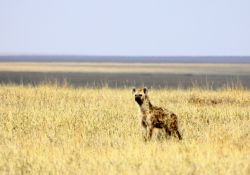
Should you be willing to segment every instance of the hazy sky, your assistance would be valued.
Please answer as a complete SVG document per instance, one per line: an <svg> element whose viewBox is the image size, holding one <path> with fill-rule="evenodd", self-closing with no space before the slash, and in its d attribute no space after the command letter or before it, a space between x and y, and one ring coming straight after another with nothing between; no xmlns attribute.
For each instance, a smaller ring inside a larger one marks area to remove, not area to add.
<svg viewBox="0 0 250 175"><path fill-rule="evenodd" d="M111 55L250 55L250 0L138 0L66 0L0 0L0 54L58 54Z"/></svg>

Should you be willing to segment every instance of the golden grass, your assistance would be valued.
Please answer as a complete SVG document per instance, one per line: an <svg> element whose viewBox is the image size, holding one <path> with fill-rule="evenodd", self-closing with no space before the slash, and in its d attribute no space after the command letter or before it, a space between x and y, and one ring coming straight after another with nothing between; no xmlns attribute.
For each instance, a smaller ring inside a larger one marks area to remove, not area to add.
<svg viewBox="0 0 250 175"><path fill-rule="evenodd" d="M142 63L98 63L76 62L0 62L0 71L26 72L86 72L109 73L161 73L184 74L205 74L228 75L250 75L250 64L195 64L189 63L191 64L175 63L152 63L148 64Z"/></svg>
<svg viewBox="0 0 250 175"><path fill-rule="evenodd" d="M158 105L165 106L179 115L180 130L183 136L183 140L172 139L166 140L155 134L153 140L149 143L143 143L137 116L137 110L132 97L130 89L76 89L68 87L58 87L54 85L42 85L37 87L2 85L0 91L0 174L134 174L250 174L250 91L233 89L213 91L196 89L188 90L153 90L149 91L152 102Z"/></svg>

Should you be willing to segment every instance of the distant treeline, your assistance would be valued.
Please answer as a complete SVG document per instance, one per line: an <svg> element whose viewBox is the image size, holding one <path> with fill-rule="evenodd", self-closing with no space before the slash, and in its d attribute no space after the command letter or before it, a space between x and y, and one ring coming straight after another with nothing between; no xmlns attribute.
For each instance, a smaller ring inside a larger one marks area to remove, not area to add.
<svg viewBox="0 0 250 175"><path fill-rule="evenodd" d="M3 84L34 85L45 84L50 84L65 85L65 83L73 87L108 87L115 88L138 87L145 86L155 88L171 88L175 89L178 88L185 89L195 87L200 87L208 89L233 88L243 88L250 89L250 77L247 75L236 76L232 75L209 75L187 74L178 74L136 73L81 73L57 72L10 72L0 71L0 85Z"/></svg>
<svg viewBox="0 0 250 175"><path fill-rule="evenodd" d="M136 63L142 63L140 62L147 63L250 63L250 56L87 56L63 55L61 56L57 55L58 56L50 55L20 55L16 56L10 55L3 55L1 56L0 57L0 61L9 61L28 62L32 61L39 62L113 62Z"/></svg>

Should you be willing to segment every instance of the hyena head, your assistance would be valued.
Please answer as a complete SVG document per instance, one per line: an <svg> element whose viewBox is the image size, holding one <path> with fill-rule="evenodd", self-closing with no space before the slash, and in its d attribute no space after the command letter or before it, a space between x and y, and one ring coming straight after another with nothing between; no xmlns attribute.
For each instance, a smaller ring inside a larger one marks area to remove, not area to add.
<svg viewBox="0 0 250 175"><path fill-rule="evenodd" d="M142 88L138 88L140 89L133 88L132 93L134 96L135 100L138 104L139 105L141 106L147 97L147 93L148 91L146 87Z"/></svg>

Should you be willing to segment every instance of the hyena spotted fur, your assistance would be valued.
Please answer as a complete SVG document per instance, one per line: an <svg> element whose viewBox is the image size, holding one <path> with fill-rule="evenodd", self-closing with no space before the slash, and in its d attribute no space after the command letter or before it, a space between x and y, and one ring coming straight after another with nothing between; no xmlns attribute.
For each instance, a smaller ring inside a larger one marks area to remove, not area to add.
<svg viewBox="0 0 250 175"><path fill-rule="evenodd" d="M167 110L160 107L154 106L150 101L148 95L148 91L146 87L138 89L133 88L132 92L134 96L135 100L135 101L139 107L140 111L140 120L141 124L145 131L144 139L147 141L151 140L152 135L154 128L159 128L164 129L166 133L166 138L169 134L169 136L173 135L177 137L180 141L182 138L178 130L178 124L177 115L172 112Z"/></svg>

